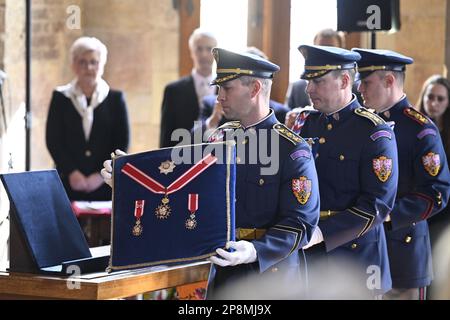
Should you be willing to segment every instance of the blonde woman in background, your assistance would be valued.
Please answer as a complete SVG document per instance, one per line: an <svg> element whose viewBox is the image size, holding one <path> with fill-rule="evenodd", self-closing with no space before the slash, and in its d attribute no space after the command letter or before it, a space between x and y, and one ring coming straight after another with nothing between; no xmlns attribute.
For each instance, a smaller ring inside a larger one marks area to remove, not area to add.
<svg viewBox="0 0 450 320"><path fill-rule="evenodd" d="M101 41L93 37L81 37L74 42L70 50L72 66L72 70L75 76L70 83L56 88L51 99L46 128L46 139L47 147L52 157L70 200L85 200L90 201L111 200L111 190L103 181L99 171L103 168L103 161L109 158L111 153L116 149L127 150L129 143L129 127L126 103L122 92L110 89L109 85L102 79L104 68L107 58L107 48Z"/></svg>

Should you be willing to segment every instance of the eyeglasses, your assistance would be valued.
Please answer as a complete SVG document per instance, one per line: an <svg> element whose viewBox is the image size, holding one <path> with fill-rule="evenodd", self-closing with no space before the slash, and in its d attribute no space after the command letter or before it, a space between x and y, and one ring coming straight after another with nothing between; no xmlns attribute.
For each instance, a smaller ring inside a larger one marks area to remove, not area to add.
<svg viewBox="0 0 450 320"><path fill-rule="evenodd" d="M446 97L438 95L435 95L431 93L428 93L430 94L426 94L428 95L426 96L428 100L434 101L436 98L439 103L443 102L446 98Z"/></svg>

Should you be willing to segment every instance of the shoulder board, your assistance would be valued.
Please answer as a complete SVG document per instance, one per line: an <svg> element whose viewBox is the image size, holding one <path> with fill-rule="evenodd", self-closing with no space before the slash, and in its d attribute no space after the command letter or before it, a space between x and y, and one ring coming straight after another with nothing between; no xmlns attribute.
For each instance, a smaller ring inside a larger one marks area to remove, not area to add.
<svg viewBox="0 0 450 320"><path fill-rule="evenodd" d="M229 121L218 127L217 129L237 129L242 127L240 121Z"/></svg>
<svg viewBox="0 0 450 320"><path fill-rule="evenodd" d="M403 112L406 116L412 119L416 122L422 125L429 124L430 122L426 116L416 110L412 108L405 108Z"/></svg>
<svg viewBox="0 0 450 320"><path fill-rule="evenodd" d="M355 114L359 115L372 121L373 124L377 126L378 125L382 125L387 123L379 116L374 113L371 112L365 108L364 108L361 107L354 110Z"/></svg>
<svg viewBox="0 0 450 320"><path fill-rule="evenodd" d="M220 141L222 140L224 136L224 132L228 130L232 130L237 129L242 127L239 121L230 121L228 122L227 122L215 129L209 137L207 142L213 142Z"/></svg>
<svg viewBox="0 0 450 320"><path fill-rule="evenodd" d="M289 129L284 125L280 123L276 123L278 124L274 124L273 129L279 134L291 142L295 145L296 145L304 140L303 139L295 133Z"/></svg>

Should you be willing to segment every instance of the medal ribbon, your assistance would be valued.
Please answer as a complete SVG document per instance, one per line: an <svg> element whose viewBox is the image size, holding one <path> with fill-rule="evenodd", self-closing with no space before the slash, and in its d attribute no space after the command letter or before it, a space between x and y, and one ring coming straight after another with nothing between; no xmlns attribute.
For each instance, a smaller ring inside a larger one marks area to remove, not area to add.
<svg viewBox="0 0 450 320"><path fill-rule="evenodd" d="M198 194L189 194L188 199L188 209L193 215L198 209Z"/></svg>
<svg viewBox="0 0 450 320"><path fill-rule="evenodd" d="M135 203L135 207L134 216L137 218L135 219L140 219L142 217L144 210L144 208L145 200L136 200Z"/></svg>
<svg viewBox="0 0 450 320"><path fill-rule="evenodd" d="M216 162L217 158L211 154L210 153L193 166L177 179L166 188L161 184L134 166L129 163L125 164L121 171L135 181L154 193L168 195L177 191L181 189L194 179L200 174Z"/></svg>

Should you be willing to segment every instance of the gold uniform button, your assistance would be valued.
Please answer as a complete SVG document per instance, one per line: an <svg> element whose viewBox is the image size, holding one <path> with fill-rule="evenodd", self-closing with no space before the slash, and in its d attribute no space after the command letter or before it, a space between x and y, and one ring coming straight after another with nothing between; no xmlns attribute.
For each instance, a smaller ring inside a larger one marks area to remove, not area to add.
<svg viewBox="0 0 450 320"><path fill-rule="evenodd" d="M248 137L245 137L242 142L243 145L244 143L244 145L248 143L249 139Z"/></svg>
<svg viewBox="0 0 450 320"><path fill-rule="evenodd" d="M355 243L354 242L351 246L352 249L356 249L358 245Z"/></svg>
<svg viewBox="0 0 450 320"><path fill-rule="evenodd" d="M271 270L271 272L273 272L274 273L278 271L278 268L277 267L273 267Z"/></svg>
<svg viewBox="0 0 450 320"><path fill-rule="evenodd" d="M240 157L236 157L236 162L238 163L242 162L241 161Z"/></svg>
<svg viewBox="0 0 450 320"><path fill-rule="evenodd" d="M405 239L405 243L410 243L412 241L412 237L410 236L406 236Z"/></svg>
<svg viewBox="0 0 450 320"><path fill-rule="evenodd" d="M340 155L339 158L342 162L345 158L345 156L344 155Z"/></svg>
<svg viewBox="0 0 450 320"><path fill-rule="evenodd" d="M264 185L265 182L264 179L260 179L259 181L259 185L261 186Z"/></svg>
<svg viewBox="0 0 450 320"><path fill-rule="evenodd" d="M332 130L333 127L332 124L328 124L327 126L327 130Z"/></svg>
<svg viewBox="0 0 450 320"><path fill-rule="evenodd" d="M322 136L319 140L320 145L321 144L324 144L326 141L327 140L323 137Z"/></svg>
<svg viewBox="0 0 450 320"><path fill-rule="evenodd" d="M88 157L90 157L92 154L90 150L86 150L85 152L85 156Z"/></svg>

